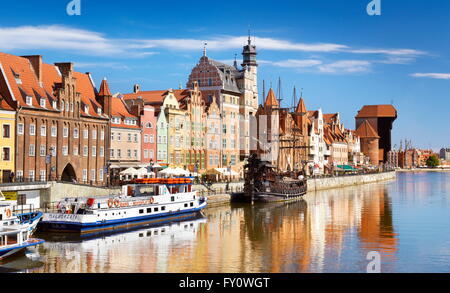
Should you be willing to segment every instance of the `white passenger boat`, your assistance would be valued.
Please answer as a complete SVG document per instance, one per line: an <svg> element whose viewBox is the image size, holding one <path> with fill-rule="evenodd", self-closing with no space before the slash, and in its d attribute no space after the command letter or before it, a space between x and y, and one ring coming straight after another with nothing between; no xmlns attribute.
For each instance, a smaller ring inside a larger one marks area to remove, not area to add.
<svg viewBox="0 0 450 293"><path fill-rule="evenodd" d="M12 205L6 204L0 204L0 261L10 256L27 248L27 247L36 246L44 242L43 240L30 238L36 227L37 223L43 215L39 216L32 221L22 222L20 218L12 213Z"/></svg>
<svg viewBox="0 0 450 293"><path fill-rule="evenodd" d="M123 186L122 195L92 198L68 198L56 203L55 210L45 214L38 227L43 231L58 232L74 232L83 234L109 230L115 230L148 224L168 222L182 218L188 214L195 215L207 206L206 198L198 196L196 191L192 191L192 178L178 178L176 179L145 179L137 180L132 184Z"/></svg>

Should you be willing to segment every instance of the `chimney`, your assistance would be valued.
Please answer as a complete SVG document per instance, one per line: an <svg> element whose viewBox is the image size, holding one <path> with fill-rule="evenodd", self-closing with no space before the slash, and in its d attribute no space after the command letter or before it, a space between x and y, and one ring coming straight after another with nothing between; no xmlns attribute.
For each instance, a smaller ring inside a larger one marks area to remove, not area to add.
<svg viewBox="0 0 450 293"><path fill-rule="evenodd" d="M134 92L135 94L139 93L140 89L140 85L139 84L135 84L134 87Z"/></svg>
<svg viewBox="0 0 450 293"><path fill-rule="evenodd" d="M71 72L72 73L74 68L74 64L72 63L54 63L56 64L54 65L58 67L60 72L61 72L62 77L66 77L71 76Z"/></svg>
<svg viewBox="0 0 450 293"><path fill-rule="evenodd" d="M39 83L42 84L42 56L40 55L32 55L28 56L21 56L24 58L28 59L35 72L37 78Z"/></svg>

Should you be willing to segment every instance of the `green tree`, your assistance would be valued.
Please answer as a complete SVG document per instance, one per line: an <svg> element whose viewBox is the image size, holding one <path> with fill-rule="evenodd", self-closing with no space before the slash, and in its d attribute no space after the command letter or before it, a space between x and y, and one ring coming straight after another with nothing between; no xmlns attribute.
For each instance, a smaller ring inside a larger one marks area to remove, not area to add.
<svg viewBox="0 0 450 293"><path fill-rule="evenodd" d="M429 157L426 163L428 167L432 168L437 167L440 165L440 161L438 157L434 155Z"/></svg>

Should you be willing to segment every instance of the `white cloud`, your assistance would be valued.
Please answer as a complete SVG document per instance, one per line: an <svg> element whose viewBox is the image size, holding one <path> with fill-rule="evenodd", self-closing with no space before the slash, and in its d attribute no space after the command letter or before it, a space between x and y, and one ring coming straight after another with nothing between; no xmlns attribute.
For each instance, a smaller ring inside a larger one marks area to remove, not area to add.
<svg viewBox="0 0 450 293"><path fill-rule="evenodd" d="M425 77L423 78L441 79L447 80L450 79L450 74L448 73L415 73L410 75L410 76L420 78Z"/></svg>
<svg viewBox="0 0 450 293"><path fill-rule="evenodd" d="M108 38L104 34L93 31L79 29L58 25L51 25L47 26L27 26L0 28L0 49L5 51L38 49L65 50L75 51L80 53L106 56L126 54L131 57L141 57L155 54L155 52L145 52L146 49L156 49L186 51L200 51L207 41L207 51L241 50L243 45L247 43L248 36L217 36L203 39L185 38L141 39L118 39ZM409 57L422 55L427 53L411 49L358 49L352 48L347 45L331 43L301 43L273 38L254 37L252 40L260 50L308 52L325 53L337 53L335 52L362 54L381 54L385 55Z"/></svg>
<svg viewBox="0 0 450 293"><path fill-rule="evenodd" d="M319 71L325 73L357 73L366 72L370 70L371 62L362 60L341 60L335 62L319 66Z"/></svg>
<svg viewBox="0 0 450 293"><path fill-rule="evenodd" d="M270 63L275 66L287 68L303 68L314 67L322 64L323 63L321 60L311 59L300 60L294 59L291 59L282 61L274 62Z"/></svg>

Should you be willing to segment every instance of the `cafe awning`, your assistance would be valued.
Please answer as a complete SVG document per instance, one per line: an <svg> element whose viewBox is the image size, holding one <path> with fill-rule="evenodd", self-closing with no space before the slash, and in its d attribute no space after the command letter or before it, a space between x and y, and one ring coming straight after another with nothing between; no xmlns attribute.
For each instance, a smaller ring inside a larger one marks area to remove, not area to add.
<svg viewBox="0 0 450 293"><path fill-rule="evenodd" d="M354 166L347 165L339 165L336 167L344 171L356 171L358 170L353 167Z"/></svg>

